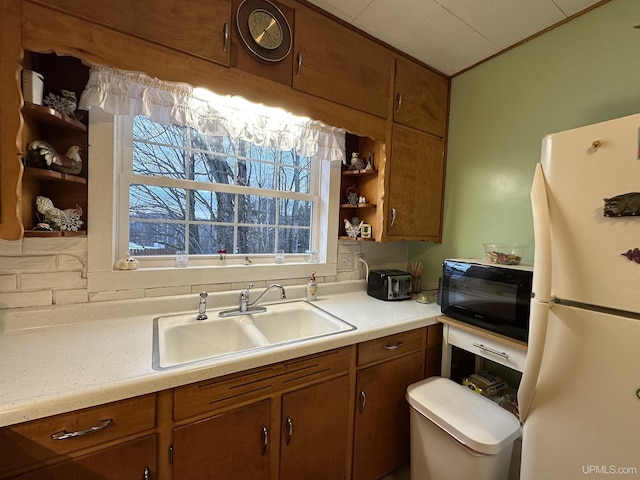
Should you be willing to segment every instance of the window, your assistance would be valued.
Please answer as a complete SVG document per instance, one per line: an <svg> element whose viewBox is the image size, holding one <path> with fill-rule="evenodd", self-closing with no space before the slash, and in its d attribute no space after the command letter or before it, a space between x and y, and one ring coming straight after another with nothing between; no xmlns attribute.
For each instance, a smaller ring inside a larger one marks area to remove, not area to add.
<svg viewBox="0 0 640 480"><path fill-rule="evenodd" d="M89 121L91 172L89 179L88 276L91 292L114 288L114 280L118 280L118 288L174 287L177 282L195 284L245 282L248 270L243 269L243 259L247 254L254 265L250 274L251 281L306 277L310 272L303 253L308 249L320 251L322 262L312 268L319 275L336 275L340 180L340 167L344 160L345 131L268 106L253 104L242 98L216 95L185 84L174 84L150 77L142 73L120 71L103 67L92 67L89 80L79 102L83 109L91 110ZM135 274L114 275L113 268L131 250L141 263ZM179 273L174 270L177 250L189 250L188 267L201 267ZM279 250L286 250L285 269L275 263L274 254ZM229 258L222 269L216 253L225 248Z"/></svg>
<svg viewBox="0 0 640 480"><path fill-rule="evenodd" d="M285 254L303 254L308 250L318 250L318 241L314 225L319 221L321 179L320 159L298 155L295 150L283 150L273 147L263 147L227 135L215 136L201 134L191 127L156 123L142 116L119 118L125 139L120 170L120 198L127 202L119 208L120 242L119 251L123 254L128 251L137 257L164 256L174 257L177 251L185 250L191 255L217 255L222 249L228 254L273 256L277 250L284 250Z"/></svg>

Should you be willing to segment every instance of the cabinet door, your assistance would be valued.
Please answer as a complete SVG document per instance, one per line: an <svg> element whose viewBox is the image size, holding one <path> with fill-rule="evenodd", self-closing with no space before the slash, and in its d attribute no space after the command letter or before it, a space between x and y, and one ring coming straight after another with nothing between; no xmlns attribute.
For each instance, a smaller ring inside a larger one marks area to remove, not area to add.
<svg viewBox="0 0 640 480"><path fill-rule="evenodd" d="M144 39L228 66L230 57L229 39L231 11L231 0L165 0L143 1L117 0L90 2L83 0L42 0L41 3L116 29Z"/></svg>
<svg viewBox="0 0 640 480"><path fill-rule="evenodd" d="M384 171L389 178L389 190L386 211L386 233L389 240L425 240L440 243L442 232L442 213L445 163L444 158L444 141L439 138L394 124L391 145L391 154Z"/></svg>
<svg viewBox="0 0 640 480"><path fill-rule="evenodd" d="M396 65L395 76L394 121L441 137L445 136L446 130L448 103L448 79L417 64L401 59L396 59Z"/></svg>
<svg viewBox="0 0 640 480"><path fill-rule="evenodd" d="M267 399L257 403L174 429L173 444L173 480L202 480L214 478L218 480L257 480L269 478L269 454L271 401Z"/></svg>
<svg viewBox="0 0 640 480"><path fill-rule="evenodd" d="M109 448L46 468L12 478L16 480L110 480L137 479L152 479L157 478L156 471L156 436L152 435L114 447Z"/></svg>
<svg viewBox="0 0 640 480"><path fill-rule="evenodd" d="M343 376L320 384L304 388L284 395L282 402L282 422L280 476L281 480L343 480L346 474L348 427L348 404L349 376Z"/></svg>
<svg viewBox="0 0 640 480"><path fill-rule="evenodd" d="M391 52L380 45L352 30L315 12L296 10L294 49L296 56L294 60L293 88L386 118L388 114L389 89L393 59Z"/></svg>
<svg viewBox="0 0 640 480"><path fill-rule="evenodd" d="M21 38L21 26L19 21L21 2L17 0L10 0L2 2L2 15L0 19L0 67L0 88L2 92L0 96L0 238L8 240L15 240L22 237L23 227L19 214L20 205L19 200L19 191L22 172L22 167L20 149L18 145L18 138L21 126L18 113L22 104L19 87L19 62L22 57Z"/></svg>
<svg viewBox="0 0 640 480"><path fill-rule="evenodd" d="M357 373L355 426L354 445L353 480L374 480L409 462L409 407L405 397L407 387L422 378L423 369L422 352L416 353L363 369Z"/></svg>

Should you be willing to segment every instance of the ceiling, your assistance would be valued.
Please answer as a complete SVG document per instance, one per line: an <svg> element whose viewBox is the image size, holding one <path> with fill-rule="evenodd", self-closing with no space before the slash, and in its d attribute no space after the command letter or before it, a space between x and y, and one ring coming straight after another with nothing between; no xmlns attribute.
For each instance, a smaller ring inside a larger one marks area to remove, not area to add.
<svg viewBox="0 0 640 480"><path fill-rule="evenodd" d="M453 75L486 59L602 1L599 0L307 0L313 4L380 40L448 75Z"/></svg>

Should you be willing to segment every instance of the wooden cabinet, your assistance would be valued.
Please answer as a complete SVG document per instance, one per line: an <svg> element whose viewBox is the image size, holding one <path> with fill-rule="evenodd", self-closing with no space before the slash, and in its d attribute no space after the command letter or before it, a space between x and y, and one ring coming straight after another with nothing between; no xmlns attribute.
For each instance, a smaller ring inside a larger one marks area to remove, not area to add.
<svg viewBox="0 0 640 480"><path fill-rule="evenodd" d="M80 475L76 477L70 476L65 478L127 478L115 476L114 472L119 470L108 459L118 458L119 454L105 448L138 436L145 435L146 439L136 444L132 458L132 468L137 472L134 478L141 478L144 467L155 470L155 447L156 443L154 435L147 435L156 427L156 395L144 396L32 421L0 429L0 443L3 447L0 451L0 478L64 478L68 472L80 472L89 467L93 477ZM35 470L40 472L43 467L52 473L52 477L42 476L19 476Z"/></svg>
<svg viewBox="0 0 640 480"><path fill-rule="evenodd" d="M409 407L405 399L407 387L423 378L424 366L425 329L419 329L363 343L358 346L358 368L356 386L356 394L353 471L353 480L374 480L409 462Z"/></svg>
<svg viewBox="0 0 640 480"><path fill-rule="evenodd" d="M88 2L84 0L39 0L40 3L115 29L149 41L228 66L230 55L231 0L159 0L147 1L111 0L107 2Z"/></svg>
<svg viewBox="0 0 640 480"><path fill-rule="evenodd" d="M284 480L341 480L346 478L347 468L349 377L345 375L341 377L285 394L282 400L280 478Z"/></svg>
<svg viewBox="0 0 640 480"><path fill-rule="evenodd" d="M352 348L347 347L255 369L174 389L173 480L209 479L214 471L217 478L230 480L272 478L276 469L281 479L343 480L347 472L349 428L349 391Z"/></svg>
<svg viewBox="0 0 640 480"><path fill-rule="evenodd" d="M349 237L345 229L344 220L353 221L355 217L372 227L372 234L370 238L366 239L360 236L355 239L360 240L379 240L382 232L381 223L382 215L379 207L379 185L380 179L378 167L384 164L385 149L383 143L369 138L347 134L346 146L348 162L353 152L358 153L366 165L370 164L371 169L350 169L343 165L340 192L339 238L343 240L355 240ZM365 202L350 203L350 193L356 197L364 197Z"/></svg>
<svg viewBox="0 0 640 480"><path fill-rule="evenodd" d="M385 169L385 173L388 189L384 207L385 219L383 240L424 240L439 243L442 239L442 224L445 171L444 148L444 139L396 124L392 126L391 149Z"/></svg>
<svg viewBox="0 0 640 480"><path fill-rule="evenodd" d="M2 5L2 14L0 18L0 84L2 91L0 98L0 238L8 240L15 240L23 237L23 227L20 216L21 212L20 197L19 193L22 174L21 149L18 139L18 134L21 124L19 112L22 104L19 87L20 72L19 67L22 56L21 39L21 24L18 20L21 16L21 0L5 0Z"/></svg>
<svg viewBox="0 0 640 480"><path fill-rule="evenodd" d="M71 479L94 480L111 480L134 479L149 480L157 478L156 471L156 435L151 435L146 437L109 448L52 466L28 473L9 478L16 480L67 480Z"/></svg>
<svg viewBox="0 0 640 480"><path fill-rule="evenodd" d="M443 138L446 134L447 122L448 100L449 83L447 78L415 63L397 57L395 65L395 79L394 100L393 121Z"/></svg>
<svg viewBox="0 0 640 480"><path fill-rule="evenodd" d="M388 114L389 100L389 88L393 63L392 52L361 34L322 15L306 9L297 9L295 13L294 61L293 88L385 118Z"/></svg>
<svg viewBox="0 0 640 480"><path fill-rule="evenodd" d="M212 478L212 472L215 472L215 478L221 480L268 480L270 473L270 443L272 439L271 410L271 400L267 399L259 402L176 428L173 433L173 480L196 480Z"/></svg>
<svg viewBox="0 0 640 480"><path fill-rule="evenodd" d="M75 111L76 118L62 114L45 104L41 105L25 102L21 112L24 122L21 138L23 157L26 165L22 182L22 223L25 229L25 236L53 236L86 234L87 202L88 156L88 139L87 134L88 112ZM88 78L88 68L77 59L70 57L59 57L54 54L40 54L25 51L24 68L35 71L44 76L44 96L51 94L61 98L61 90L71 91L79 99ZM44 220L44 216L36 211L36 196L44 196L50 199L55 207L63 210L79 208L81 224L74 230L41 231L33 229L36 224ZM45 142L53 148L55 153L64 154L73 145L78 146L82 160L81 169L78 173L63 173L55 170L55 166L49 167L42 161L42 156L37 160L31 159L29 145L34 141Z"/></svg>
<svg viewBox="0 0 640 480"><path fill-rule="evenodd" d="M425 358L425 378L432 376L437 376L441 374L441 367L443 343L443 324L439 323L427 327L426 353Z"/></svg>

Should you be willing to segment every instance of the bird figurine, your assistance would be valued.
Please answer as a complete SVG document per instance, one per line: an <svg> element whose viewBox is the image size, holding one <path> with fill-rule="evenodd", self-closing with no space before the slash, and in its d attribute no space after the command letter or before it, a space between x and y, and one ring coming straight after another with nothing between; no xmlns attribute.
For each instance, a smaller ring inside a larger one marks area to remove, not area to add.
<svg viewBox="0 0 640 480"><path fill-rule="evenodd" d="M73 208L65 209L63 210L55 207L52 200L47 197L41 196L36 196L36 207L38 212L43 215L46 223L56 230L67 231L78 231L79 227L84 223L80 218L83 212L81 207L77 205Z"/></svg>
<svg viewBox="0 0 640 480"><path fill-rule="evenodd" d="M353 225L348 219L344 219L345 229L346 232L349 237L353 238L357 238L361 231L362 226L364 222L365 221L360 221L359 225Z"/></svg>
<svg viewBox="0 0 640 480"><path fill-rule="evenodd" d="M40 168L46 168L63 173L75 175L79 174L82 169L82 159L80 156L80 146L73 145L63 154L58 153L52 145L45 141L41 140L35 140L27 145L27 155L28 165Z"/></svg>

